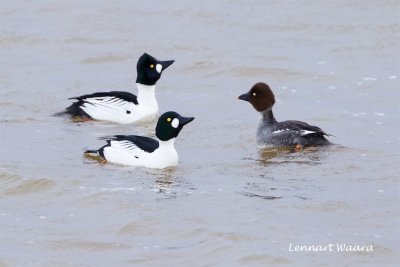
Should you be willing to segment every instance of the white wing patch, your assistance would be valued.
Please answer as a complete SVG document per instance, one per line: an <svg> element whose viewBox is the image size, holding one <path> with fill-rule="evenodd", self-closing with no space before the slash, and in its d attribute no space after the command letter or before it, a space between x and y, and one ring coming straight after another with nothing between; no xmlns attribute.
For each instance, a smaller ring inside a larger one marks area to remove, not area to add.
<svg viewBox="0 0 400 267"><path fill-rule="evenodd" d="M290 129L282 129L274 131L273 130L272 134L277 134L282 133L288 131L290 131Z"/></svg>
<svg viewBox="0 0 400 267"><path fill-rule="evenodd" d="M315 131L301 130L300 131L300 135L302 136L314 133L317 133Z"/></svg>
<svg viewBox="0 0 400 267"><path fill-rule="evenodd" d="M299 130L292 130L285 128L287 129L283 129L277 130L272 132L272 134L281 134L285 132L299 133L301 137L302 136L310 134L316 133L315 131L301 130L297 131Z"/></svg>

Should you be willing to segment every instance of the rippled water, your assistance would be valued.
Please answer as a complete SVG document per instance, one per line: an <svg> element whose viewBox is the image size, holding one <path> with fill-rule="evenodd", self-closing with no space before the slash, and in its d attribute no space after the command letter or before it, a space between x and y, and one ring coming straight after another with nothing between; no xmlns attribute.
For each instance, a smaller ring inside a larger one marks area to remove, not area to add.
<svg viewBox="0 0 400 267"><path fill-rule="evenodd" d="M400 153L399 102L399 31L399 1L371 1L351 0L325 1L165 1L141 3L137 1L2 1L0 5L0 85L0 152L0 266L394 266L399 260L399 157ZM104 90L135 91L136 60L145 51L159 58L177 60L158 82L157 95L161 111L174 110L197 119L182 131L176 144L181 160L179 167L161 171L107 165L102 167L81 157L84 148L97 148L103 144L96 137L113 134L153 134L154 125L125 126L94 122L77 124L50 115L69 105L68 97ZM255 144L256 113L247 103L234 99L258 81L269 82L277 97L275 112L278 120L297 119L318 125L335 136L330 139L338 145L322 149L309 149L297 154L284 151L259 151ZM326 245L330 244L373 245L374 252L290 252L290 245Z"/></svg>

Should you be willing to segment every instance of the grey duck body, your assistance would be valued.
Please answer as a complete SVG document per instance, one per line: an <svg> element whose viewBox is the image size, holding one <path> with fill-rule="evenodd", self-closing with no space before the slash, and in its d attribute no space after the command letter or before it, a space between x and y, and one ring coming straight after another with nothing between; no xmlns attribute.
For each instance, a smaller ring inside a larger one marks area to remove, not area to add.
<svg viewBox="0 0 400 267"><path fill-rule="evenodd" d="M306 146L313 146L328 145L331 143L325 138L328 134L318 127L310 125L304 122L294 120L290 120L281 122L277 122L271 109L260 112L260 120L257 129L257 144L263 147L293 147L297 145Z"/></svg>

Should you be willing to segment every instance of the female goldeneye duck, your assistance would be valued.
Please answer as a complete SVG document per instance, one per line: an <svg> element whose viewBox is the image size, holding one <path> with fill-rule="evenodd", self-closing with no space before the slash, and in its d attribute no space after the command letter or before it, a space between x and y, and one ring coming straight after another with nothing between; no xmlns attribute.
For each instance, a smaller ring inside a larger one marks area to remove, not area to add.
<svg viewBox="0 0 400 267"><path fill-rule="evenodd" d="M119 91L102 92L69 98L77 100L63 111L54 115L61 115L66 114L71 115L74 122L82 122L92 120L98 120L126 124L141 121L151 120L155 118L158 112L158 104L155 97L155 85L161 76L162 72L172 64L175 60L161 61L145 53L139 59L137 63L137 76L136 83L138 90L138 96L127 92Z"/></svg>
<svg viewBox="0 0 400 267"><path fill-rule="evenodd" d="M118 135L99 138L108 141L106 145L97 150L88 150L83 154L89 158L95 159L102 163L110 162L116 164L131 166L140 166L150 168L161 169L177 165L179 160L177 152L174 147L175 139L184 126L195 119L192 117L184 117L174 111L169 111L160 116L155 130L157 140L147 137L132 135Z"/></svg>
<svg viewBox="0 0 400 267"><path fill-rule="evenodd" d="M269 86L265 83L260 82L255 84L247 93L243 94L238 97L241 100L247 101L251 103L255 109L259 112L261 116L257 131L257 144L264 147L293 147L298 150L306 146L312 146L329 145L330 143L324 136L331 136L324 132L320 127L312 126L304 122L292 120L277 122L273 114L272 109L275 102L275 98L273 93Z"/></svg>

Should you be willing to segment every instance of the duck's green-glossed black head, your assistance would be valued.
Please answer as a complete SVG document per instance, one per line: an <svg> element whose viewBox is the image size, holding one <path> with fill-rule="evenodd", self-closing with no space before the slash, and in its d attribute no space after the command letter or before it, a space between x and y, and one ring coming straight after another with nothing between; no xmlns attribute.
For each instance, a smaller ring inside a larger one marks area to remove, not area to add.
<svg viewBox="0 0 400 267"><path fill-rule="evenodd" d="M182 130L183 126L189 123L194 120L194 117L184 117L177 113L177 112L170 111L161 115L158 121L156 128L156 135L159 140L163 141L167 141L173 138L176 138L181 130Z"/></svg>
<svg viewBox="0 0 400 267"><path fill-rule="evenodd" d="M174 63L174 60L160 61L150 55L146 53L144 53L139 59L137 65L137 76L136 83L138 83L146 85L155 85L161 76L162 72L173 63Z"/></svg>

